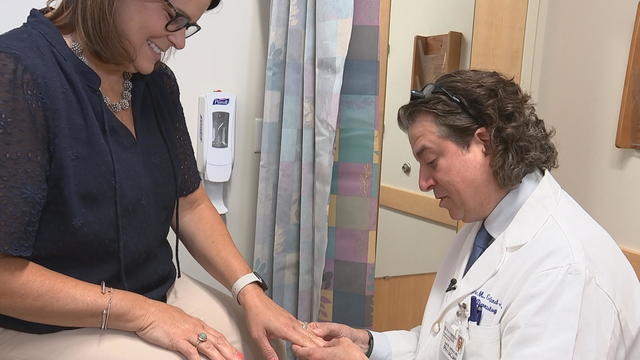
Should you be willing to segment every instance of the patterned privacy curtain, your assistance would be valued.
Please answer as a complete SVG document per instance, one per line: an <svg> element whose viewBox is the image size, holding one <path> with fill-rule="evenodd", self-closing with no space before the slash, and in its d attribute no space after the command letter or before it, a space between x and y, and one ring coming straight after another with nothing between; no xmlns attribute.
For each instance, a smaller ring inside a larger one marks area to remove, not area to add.
<svg viewBox="0 0 640 360"><path fill-rule="evenodd" d="M274 300L301 320L316 320L320 305L320 290L327 246L328 211L333 161L333 151L345 62L351 36L353 16L353 0L272 0L267 67L257 211L254 267L271 285L271 294Z"/></svg>
<svg viewBox="0 0 640 360"><path fill-rule="evenodd" d="M374 270L378 206L380 162L382 139L382 114L377 110L380 99L378 95L379 53L378 49L380 0L354 0L354 17L351 41L345 66L343 85L340 98L339 128L337 133L330 202L328 247L321 302L320 320L338 322L361 328L371 328L373 321Z"/></svg>

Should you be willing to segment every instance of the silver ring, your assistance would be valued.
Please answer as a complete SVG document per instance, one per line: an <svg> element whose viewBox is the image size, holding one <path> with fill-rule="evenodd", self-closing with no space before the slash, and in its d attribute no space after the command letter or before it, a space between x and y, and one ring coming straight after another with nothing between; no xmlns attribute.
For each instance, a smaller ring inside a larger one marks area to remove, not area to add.
<svg viewBox="0 0 640 360"><path fill-rule="evenodd" d="M196 347L202 343L207 341L207 334L204 332L202 332L197 335L197 340Z"/></svg>
<svg viewBox="0 0 640 360"><path fill-rule="evenodd" d="M301 326L303 330L307 330L308 328L308 323L304 321L301 321Z"/></svg>

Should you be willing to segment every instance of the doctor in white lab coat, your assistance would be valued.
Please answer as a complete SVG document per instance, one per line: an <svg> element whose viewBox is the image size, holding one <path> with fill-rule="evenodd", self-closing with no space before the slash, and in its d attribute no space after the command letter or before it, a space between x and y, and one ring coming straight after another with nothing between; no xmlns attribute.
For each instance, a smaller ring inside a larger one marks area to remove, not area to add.
<svg viewBox="0 0 640 360"><path fill-rule="evenodd" d="M300 359L377 359L519 359L640 359L638 347L633 345L640 335L640 283L629 263L609 234L562 189L549 172L557 163L557 153L550 139L554 132L546 130L529 99L516 84L495 72L465 70L445 75L419 92L412 92L412 101L399 110L398 123L408 134L413 153L420 164L420 189L431 190L454 219L468 223L456 237L438 273L423 316L422 325L408 331L370 332L332 323L315 323L309 325L317 334L331 340L325 348L293 348Z"/></svg>

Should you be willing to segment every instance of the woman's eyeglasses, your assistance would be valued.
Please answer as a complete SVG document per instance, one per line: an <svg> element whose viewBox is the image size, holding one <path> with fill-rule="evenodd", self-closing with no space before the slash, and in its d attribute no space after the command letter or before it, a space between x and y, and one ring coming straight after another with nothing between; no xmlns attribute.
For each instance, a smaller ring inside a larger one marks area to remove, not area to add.
<svg viewBox="0 0 640 360"><path fill-rule="evenodd" d="M196 23L190 23L191 19L186 15L178 11L169 0L164 0L167 5L172 10L173 16L167 23L165 26L166 30L170 32L176 32L185 29L185 38L189 38L201 30L201 27Z"/></svg>

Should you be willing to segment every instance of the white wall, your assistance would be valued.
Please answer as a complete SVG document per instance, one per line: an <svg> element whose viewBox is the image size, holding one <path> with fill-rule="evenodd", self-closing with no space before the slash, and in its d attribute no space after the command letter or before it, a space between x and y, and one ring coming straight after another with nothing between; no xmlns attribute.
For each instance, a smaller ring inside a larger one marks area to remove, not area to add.
<svg viewBox="0 0 640 360"><path fill-rule="evenodd" d="M189 130L194 144L197 131L197 95L218 88L238 95L236 147L235 162L230 185L227 189L226 203L230 211L226 219L230 231L236 244L245 258L251 264L253 257L259 154L253 153L256 149L256 118L262 118L266 52L268 33L269 1L259 0L224 0L222 8L205 14L199 21L203 31L188 40L186 48L176 53L168 62L175 73L181 89L181 98ZM1 0L0 5L0 33L20 25L24 22L31 8L43 8L46 0L23 0L17 1ZM182 247L181 254L182 267L184 271L216 286L186 251Z"/></svg>
<svg viewBox="0 0 640 360"><path fill-rule="evenodd" d="M463 34L460 68L468 68L473 28L474 1L457 1L423 0L418 1L396 0L391 2L391 12L385 110L384 119L385 128L383 142L381 183L420 192L417 184L419 165L412 155L406 134L399 129L396 120L397 109L408 101L411 82L414 36L419 35L425 36L445 34L452 30ZM379 215L376 269L375 277L434 272L436 271L456 230L451 228L385 209L380 209ZM410 176L405 175L400 169L405 162L409 163L413 169Z"/></svg>
<svg viewBox="0 0 640 360"><path fill-rule="evenodd" d="M19 26L26 21L30 10L33 8L42 8L46 5L46 0L32 0L10 1L4 1L0 2L0 34Z"/></svg>
<svg viewBox="0 0 640 360"><path fill-rule="evenodd" d="M629 51L638 0L595 1L573 0L554 1L542 0L534 62L534 78L532 90L535 99L538 103L538 112L548 125L555 127L557 131L555 142L558 146L560 167L553 173L560 183L614 238L621 245L640 250L640 151L617 149L614 144Z"/></svg>

